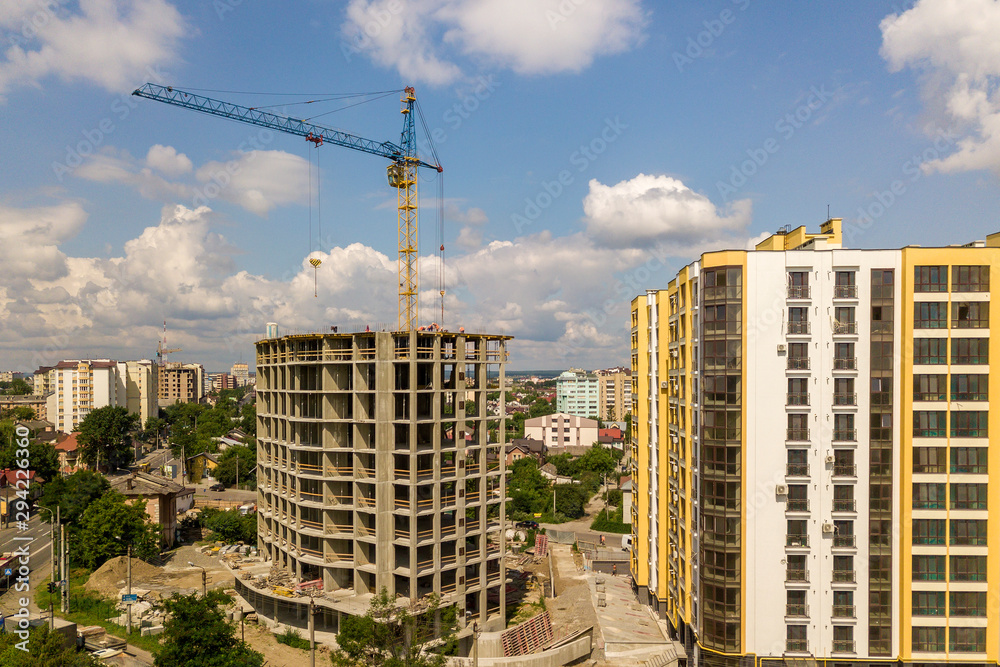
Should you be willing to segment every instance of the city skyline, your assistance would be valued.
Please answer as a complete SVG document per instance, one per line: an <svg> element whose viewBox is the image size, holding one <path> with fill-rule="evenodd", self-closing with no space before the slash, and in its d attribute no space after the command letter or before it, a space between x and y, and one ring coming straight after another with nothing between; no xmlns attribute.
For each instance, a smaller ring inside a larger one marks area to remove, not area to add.
<svg viewBox="0 0 1000 667"><path fill-rule="evenodd" d="M0 367L25 371L72 358L153 359L164 319L176 359L224 369L249 352L272 320L285 332L329 330L330 326L395 326L395 202L379 159L330 146L317 151L301 140L168 107L129 95L145 81L199 89L211 97L297 114L316 113L315 122L374 139L399 140L399 88L413 84L445 172L443 238L436 229L436 179L421 178L421 324L439 319L436 248L447 246L445 327L513 335L509 370L620 366L628 357L629 301L647 288L663 288L673 273L706 249L745 248L776 229L843 217L845 248L872 248L969 242L994 232L1000 158L996 85L1000 61L992 44L1000 26L1000 7L989 0L882 2L773 10L748 0L665 6L642 0L503 2L363 0L273 8L226 0L210 4L145 0L117 3L46 3L38 0L0 11L0 101L4 114L0 201L0 319ZM379 94L306 108L293 102L337 94L379 90ZM323 260L315 275L309 257Z"/></svg>

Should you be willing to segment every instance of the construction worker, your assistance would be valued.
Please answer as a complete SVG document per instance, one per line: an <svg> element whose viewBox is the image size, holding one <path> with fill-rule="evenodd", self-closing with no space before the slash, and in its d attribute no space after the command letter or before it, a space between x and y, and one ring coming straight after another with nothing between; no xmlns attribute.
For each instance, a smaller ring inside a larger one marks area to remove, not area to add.
<svg viewBox="0 0 1000 667"><path fill-rule="evenodd" d="M613 564L612 569L612 575L615 576L617 575L617 568L616 564Z"/></svg>

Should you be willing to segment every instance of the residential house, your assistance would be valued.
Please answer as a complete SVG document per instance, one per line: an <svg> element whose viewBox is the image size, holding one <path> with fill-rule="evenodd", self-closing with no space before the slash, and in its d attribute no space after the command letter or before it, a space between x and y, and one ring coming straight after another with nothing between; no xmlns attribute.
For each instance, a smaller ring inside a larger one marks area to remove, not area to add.
<svg viewBox="0 0 1000 667"><path fill-rule="evenodd" d="M59 460L59 470L62 475L69 475L85 467L80 458L80 445L78 441L78 433L69 434L64 434L56 441L55 448L58 454Z"/></svg>
<svg viewBox="0 0 1000 667"><path fill-rule="evenodd" d="M583 454L598 441L598 424L597 420L560 413L556 413L526 420L524 424L525 430L525 438L541 440L550 454L569 453L577 455Z"/></svg>
<svg viewBox="0 0 1000 667"><path fill-rule="evenodd" d="M187 476L189 483L198 484L205 482L207 480L214 480L214 475L212 474L218 465L218 459L215 455L205 452L203 452L187 458Z"/></svg>
<svg viewBox="0 0 1000 667"><path fill-rule="evenodd" d="M146 512L152 522L162 525L161 541L168 548L172 547L176 541L177 517L179 501L184 501L187 495L193 495L193 489L187 489L165 477L141 472L137 472L109 480L111 488L123 494L131 502L146 500Z"/></svg>

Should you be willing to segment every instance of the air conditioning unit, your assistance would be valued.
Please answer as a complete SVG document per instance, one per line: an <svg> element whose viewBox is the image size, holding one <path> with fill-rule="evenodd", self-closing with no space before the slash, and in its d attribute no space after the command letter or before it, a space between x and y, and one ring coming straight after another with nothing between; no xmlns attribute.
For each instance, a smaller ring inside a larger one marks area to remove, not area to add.
<svg viewBox="0 0 1000 667"><path fill-rule="evenodd" d="M776 495L787 495L788 490L786 485L782 484L776 484L775 489Z"/></svg>
<svg viewBox="0 0 1000 667"><path fill-rule="evenodd" d="M829 464L833 464L835 460L835 458L833 455L829 455L825 457L825 463Z"/></svg>
<svg viewBox="0 0 1000 667"><path fill-rule="evenodd" d="M784 344L778 344L777 347L777 353L780 354L784 354L786 351L786 345Z"/></svg>
<svg viewBox="0 0 1000 667"><path fill-rule="evenodd" d="M835 533L835 526L830 523L824 523L822 526L822 532L825 534L831 534Z"/></svg>

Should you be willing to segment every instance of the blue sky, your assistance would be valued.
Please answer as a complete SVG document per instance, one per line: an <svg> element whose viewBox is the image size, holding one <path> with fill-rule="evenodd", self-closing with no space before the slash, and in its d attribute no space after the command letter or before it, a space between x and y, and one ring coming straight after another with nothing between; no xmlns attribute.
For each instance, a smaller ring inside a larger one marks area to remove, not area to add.
<svg viewBox="0 0 1000 667"><path fill-rule="evenodd" d="M596 367L628 363L628 301L643 288L664 286L675 271L705 249L739 247L784 225L817 227L827 214L843 218L852 248L963 243L996 231L1000 156L1000 4L992 0L922 0L918 2L766 3L750 0L679 3L644 0L364 0L287 3L144 0L15 0L0 7L0 295L0 367L25 370L66 357L150 358L165 319L176 358L220 369L253 356L253 342L273 320L287 331L323 330L334 324L396 322L395 193L385 185L385 160L334 146L311 151L303 140L129 96L144 81L210 91L207 95L252 106L273 105L295 117L332 111L348 103L292 104L347 93L393 91L412 84L444 169L446 326L511 334L512 368ZM421 181L421 322L439 319L437 176L426 172ZM377 140L399 140L399 95L392 94L320 117L316 122ZM309 256L323 259L315 298Z"/></svg>

